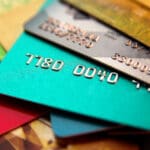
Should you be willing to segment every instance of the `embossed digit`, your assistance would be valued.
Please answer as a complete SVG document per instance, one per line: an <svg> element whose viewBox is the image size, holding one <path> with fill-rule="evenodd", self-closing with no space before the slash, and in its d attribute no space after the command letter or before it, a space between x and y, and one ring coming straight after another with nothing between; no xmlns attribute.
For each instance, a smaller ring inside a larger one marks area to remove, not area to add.
<svg viewBox="0 0 150 150"><path fill-rule="evenodd" d="M30 64L35 57L35 55L28 53L25 55L29 57L29 58L26 63L28 66Z"/></svg>
<svg viewBox="0 0 150 150"><path fill-rule="evenodd" d="M84 72L86 68L84 67L86 66L79 65L78 64L74 70L73 74L77 76L79 76L83 75Z"/></svg>
<svg viewBox="0 0 150 150"><path fill-rule="evenodd" d="M64 62L59 60L57 61L56 61L52 67L52 70L57 71L61 70L64 65Z"/></svg>
<svg viewBox="0 0 150 150"><path fill-rule="evenodd" d="M95 76L96 72L96 68L88 68L86 71L84 76L87 78L93 78Z"/></svg>
<svg viewBox="0 0 150 150"><path fill-rule="evenodd" d="M99 80L100 78L100 81L103 81L105 78L107 74L107 72L105 71L101 71L101 69L98 73L99 77L100 76Z"/></svg>
<svg viewBox="0 0 150 150"><path fill-rule="evenodd" d="M150 75L150 67L147 71L147 75Z"/></svg>
<svg viewBox="0 0 150 150"><path fill-rule="evenodd" d="M35 58L39 59L38 60L38 61L35 66L35 67L39 67L41 64L44 58L41 56L36 55Z"/></svg>
<svg viewBox="0 0 150 150"><path fill-rule="evenodd" d="M133 62L133 59L129 58L128 58L125 63L127 66L131 66Z"/></svg>
<svg viewBox="0 0 150 150"><path fill-rule="evenodd" d="M114 72L111 72L107 80L107 82L113 84L117 83L117 82L119 78L119 77L118 73ZM113 79L113 77L114 77L114 78Z"/></svg>
<svg viewBox="0 0 150 150"><path fill-rule="evenodd" d="M142 65L140 68L141 73L142 72L145 72L149 69L147 65Z"/></svg>
<svg viewBox="0 0 150 150"><path fill-rule="evenodd" d="M133 63L132 67L135 69L139 68L141 65L141 63L137 61L138 62Z"/></svg>
<svg viewBox="0 0 150 150"><path fill-rule="evenodd" d="M117 53L115 53L114 56L110 57L115 60L116 60L121 56Z"/></svg>
<svg viewBox="0 0 150 150"><path fill-rule="evenodd" d="M53 59L49 58L45 58L43 63L41 65L42 68L45 69L49 69L51 64L53 61Z"/></svg>

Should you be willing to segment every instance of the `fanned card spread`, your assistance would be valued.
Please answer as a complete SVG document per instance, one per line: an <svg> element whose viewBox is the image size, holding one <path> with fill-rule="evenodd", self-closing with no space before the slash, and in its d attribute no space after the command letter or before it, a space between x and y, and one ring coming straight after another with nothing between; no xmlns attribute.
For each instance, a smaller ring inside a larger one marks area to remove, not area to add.
<svg viewBox="0 0 150 150"><path fill-rule="evenodd" d="M150 120L149 116L150 112L149 105L150 107L150 88L131 78L127 78L114 70L109 70L101 64L97 64L86 58L83 58L73 53L68 52L65 48L59 47L49 42L44 41L36 37L34 37L26 33L23 33L0 65L0 93L6 95L18 98L18 101L24 100L72 112L99 119L102 119L146 129L150 129Z"/></svg>
<svg viewBox="0 0 150 150"><path fill-rule="evenodd" d="M150 129L150 120L149 115L150 111L149 107L150 103L150 94L148 90L143 86L139 89L136 88L136 83L131 82L131 79L127 79L115 72L106 68L101 65L97 65L93 63L88 60L78 57L74 54L68 53L65 50L48 43L24 33L18 40L17 42L11 50L7 55L1 64L0 69L1 72L0 77L0 81L1 85L0 90L1 94L12 96L21 99L69 111L97 118L104 119L117 122L147 129ZM96 74L93 78L89 78L90 74L87 73L91 70L96 69L96 72L106 71L106 75L103 81L100 81L101 75ZM117 82L113 81L117 78Z"/></svg>

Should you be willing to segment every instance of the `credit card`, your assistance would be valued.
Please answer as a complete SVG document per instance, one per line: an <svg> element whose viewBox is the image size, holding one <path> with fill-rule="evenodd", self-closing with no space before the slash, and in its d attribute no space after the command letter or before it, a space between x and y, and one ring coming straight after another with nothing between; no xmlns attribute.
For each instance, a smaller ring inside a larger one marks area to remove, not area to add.
<svg viewBox="0 0 150 150"><path fill-rule="evenodd" d="M70 113L59 111L51 111L50 116L51 120L51 124L56 137L59 138L71 138L79 136L88 135L86 134L91 134L99 132L104 133L107 131L112 131L110 130L121 128L121 125L113 124L114 123L109 123L107 122L89 118L84 116L78 115L72 114L74 113Z"/></svg>
<svg viewBox="0 0 150 150"><path fill-rule="evenodd" d="M25 102L18 103L18 100L7 98L9 97L0 96L0 118L1 122L0 127L0 135L1 135L9 131L19 127L20 126L33 120L43 115L48 112L48 109L35 105Z"/></svg>
<svg viewBox="0 0 150 150"><path fill-rule="evenodd" d="M72 112L99 119L105 120L141 128L146 129L150 129L150 120L149 115L150 111L149 107L150 103L150 97L149 88L141 84L136 81L132 81L115 72L104 67L93 63L88 60L67 52L66 50L30 35L24 33L18 40L2 62L0 66L0 93L6 95L19 98L17 100L25 100ZM96 75L92 73L96 71ZM98 74L102 71L102 75Z"/></svg>
<svg viewBox="0 0 150 150"><path fill-rule="evenodd" d="M114 136L118 137L118 136L122 137L126 136L133 137L137 137L150 136L150 131L140 130L135 128L131 128L126 126L123 126L116 124L108 122L102 120L92 119L91 118L75 114L61 111L56 111L52 110L50 114L51 121L52 127L56 137L60 139L67 139L89 136L93 136L91 135L96 134L103 137L104 136Z"/></svg>
<svg viewBox="0 0 150 150"><path fill-rule="evenodd" d="M101 0L81 0L83 1L77 0L64 0L67 2L90 14L106 23L115 28L121 31L135 39L150 47L150 32L149 28L150 24L150 16L149 18L150 13L150 9L147 7L145 7L139 3L138 3L134 0L128 0L124 1L116 0L109 0L105 1Z"/></svg>
<svg viewBox="0 0 150 150"><path fill-rule="evenodd" d="M6 54L6 50L4 49L2 45L0 45L0 61L3 59Z"/></svg>
<svg viewBox="0 0 150 150"><path fill-rule="evenodd" d="M0 42L7 51L11 48L13 44L22 32L23 30L23 24L36 13L44 1L45 0L10 0L4 1L6 0L1 0L0 3L0 35L4 35L0 37Z"/></svg>
<svg viewBox="0 0 150 150"><path fill-rule="evenodd" d="M87 16L72 8L66 4L61 3L60 1L56 1L53 5L51 5L46 9L33 18L33 19L26 24L25 29L28 32L42 38L60 45L72 51L92 59L107 66L111 67L117 70L143 82L150 85L150 48L147 48L115 31L103 24Z"/></svg>

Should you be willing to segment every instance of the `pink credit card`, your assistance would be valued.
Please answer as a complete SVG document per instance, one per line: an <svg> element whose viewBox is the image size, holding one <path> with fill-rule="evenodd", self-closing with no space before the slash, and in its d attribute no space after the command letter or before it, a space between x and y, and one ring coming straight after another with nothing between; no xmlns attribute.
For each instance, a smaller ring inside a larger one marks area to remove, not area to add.
<svg viewBox="0 0 150 150"><path fill-rule="evenodd" d="M48 112L48 109L44 107L30 103L17 101L16 99L0 95L0 135L1 135L20 126L33 120L43 115Z"/></svg>

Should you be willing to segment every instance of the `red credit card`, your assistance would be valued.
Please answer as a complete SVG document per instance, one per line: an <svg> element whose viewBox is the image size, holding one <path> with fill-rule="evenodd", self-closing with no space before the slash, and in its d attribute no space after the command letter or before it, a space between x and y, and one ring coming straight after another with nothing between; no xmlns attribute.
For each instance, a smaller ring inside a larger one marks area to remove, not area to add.
<svg viewBox="0 0 150 150"><path fill-rule="evenodd" d="M0 135L1 135L20 126L33 120L43 115L48 112L48 109L44 107L30 103L17 101L16 99L0 95Z"/></svg>

